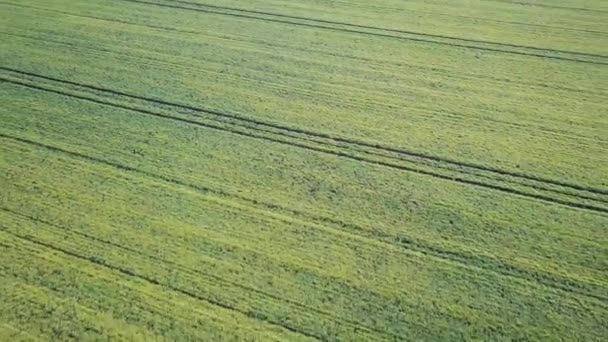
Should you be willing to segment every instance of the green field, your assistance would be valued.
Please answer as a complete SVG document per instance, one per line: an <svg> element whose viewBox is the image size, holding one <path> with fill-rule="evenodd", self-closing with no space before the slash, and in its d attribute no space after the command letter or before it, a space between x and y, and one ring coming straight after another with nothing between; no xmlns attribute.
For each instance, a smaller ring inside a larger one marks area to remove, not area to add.
<svg viewBox="0 0 608 342"><path fill-rule="evenodd" d="M0 0L0 341L58 340L225 341L405 341L434 340L604 341L608 335L608 1L599 0L106 0Z"/></svg>

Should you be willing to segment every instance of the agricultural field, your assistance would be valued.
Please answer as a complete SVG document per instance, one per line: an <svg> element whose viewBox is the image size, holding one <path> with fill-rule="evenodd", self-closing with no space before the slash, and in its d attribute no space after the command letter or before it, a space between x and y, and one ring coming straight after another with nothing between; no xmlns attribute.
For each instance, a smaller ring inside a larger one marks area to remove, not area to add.
<svg viewBox="0 0 608 342"><path fill-rule="evenodd" d="M597 0L104 0L7 0L0 3L0 341L58 340L197 341L405 341L468 340L491 341L604 341L608 335L608 1Z"/></svg>

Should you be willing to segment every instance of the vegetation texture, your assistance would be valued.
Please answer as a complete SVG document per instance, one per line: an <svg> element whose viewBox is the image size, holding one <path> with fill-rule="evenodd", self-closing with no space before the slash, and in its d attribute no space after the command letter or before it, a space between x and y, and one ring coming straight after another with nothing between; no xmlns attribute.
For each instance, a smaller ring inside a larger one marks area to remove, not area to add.
<svg viewBox="0 0 608 342"><path fill-rule="evenodd" d="M160 340L241 341L562 340L606 341L608 326L608 2L601 0L375 0L106 0L8 0L0 5L0 340Z"/></svg>

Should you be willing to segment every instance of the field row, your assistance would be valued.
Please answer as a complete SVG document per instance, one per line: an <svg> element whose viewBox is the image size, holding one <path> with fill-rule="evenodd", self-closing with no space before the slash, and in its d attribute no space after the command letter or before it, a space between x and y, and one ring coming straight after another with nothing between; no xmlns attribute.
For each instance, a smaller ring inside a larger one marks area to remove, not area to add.
<svg viewBox="0 0 608 342"><path fill-rule="evenodd" d="M155 6L220 15L292 25L357 34L427 43L445 45L451 47L466 48L477 50L536 57L604 65L608 65L608 55L605 55L540 48L504 43L487 41L408 31L325 20L266 12L241 9L237 8L183 1L167 1L155 2L139 0L121 0Z"/></svg>
<svg viewBox="0 0 608 342"><path fill-rule="evenodd" d="M0 233L0 248L9 263L2 266L0 277L3 285L10 287L12 291L3 291L2 321L11 326L22 335L19 340L30 335L34 340L54 338L65 340L111 338L143 341L147 340L208 338L224 340L252 338L260 338L277 341L286 340L315 340L276 325L253 318L221 305L216 305L197 296L160 283L152 278L137 274L94 257L56 245L55 241L46 242L4 229ZM54 236L71 239L77 234L59 233ZM53 233L43 232L43 226L38 224L41 228L36 232L47 237Z"/></svg>
<svg viewBox="0 0 608 342"><path fill-rule="evenodd" d="M482 3L464 3L441 1L433 3L415 2L408 3L396 2L394 7L381 8L391 4L384 3L376 6L358 1L343 2L337 1L308 3L299 5L286 0L264 1L256 0L240 1L226 0L211 3L198 0L183 1L177 0L122 0L157 6L163 6L184 10L192 10L253 20L269 20L294 25L303 25L326 29L345 29L353 33L378 35L389 38L411 39L430 43L451 44L473 48L478 48L509 53L521 53L532 56L605 63L608 56L606 48L598 45L598 41L608 38L608 28L604 22L602 12L578 13L563 9L534 20L530 20L530 11L522 10L520 6L506 6L502 11L494 4L489 8ZM445 9L452 6L461 9L465 6L469 15L457 15L453 13L446 13ZM484 22L484 32L479 30L479 21ZM568 12L569 21L564 20L563 12ZM382 18L382 25L377 25L378 17ZM433 7L443 9L438 12L433 11ZM598 59L583 59L586 57L598 57ZM544 39L533 39L542 35ZM572 49L580 51L566 51Z"/></svg>
<svg viewBox="0 0 608 342"><path fill-rule="evenodd" d="M7 65L18 69L99 86L115 84L133 94L150 94L157 98L175 98L176 102L253 116L315 131L335 132L340 135L359 137L441 156L450 157L527 173L540 174L570 182L575 181L606 190L605 180L600 176L605 158L606 140L602 133L607 123L597 119L604 93L595 85L605 69L582 68L567 62L558 67L570 69L568 73L552 74L538 69L520 70L523 60L512 64L507 60L500 62L505 71L498 70L493 61L476 60L476 68L467 73L467 68L454 64L457 56L452 49L440 50L425 48L421 45L400 44L376 47L389 52L382 56L355 56L361 52L345 46L320 47L323 53L313 54L292 40L273 39L262 45L267 24L259 24L259 38L231 36L223 21L213 20L203 21L207 28L186 26L191 18L184 16L181 24L164 21L165 31L150 31L134 24L120 24L108 26L107 22L81 17L55 17L64 24L46 27L45 33L19 30L28 22L15 23L6 39L18 44L37 66L34 70L26 63L21 65L6 51ZM88 38L63 29L72 25L84 25L93 32L103 32L92 46ZM438 54L452 65L444 71L439 65L421 67L431 53ZM410 66L389 59L401 50L408 50ZM147 16L161 15L144 7L142 11L151 11L141 18L115 17L129 22L148 21ZM85 74L69 67L77 60L90 66ZM538 75L538 85L532 86L514 79L519 74L529 82ZM159 46L149 47L140 38L147 37L159 42ZM213 37L214 27L221 24L224 38ZM329 33L322 36L329 44L340 43ZM31 18L37 22L47 20L34 11ZM194 30L190 35L168 29ZM412 54L419 49L420 67ZM294 52L275 56L276 49ZM564 79L564 75L580 75L579 79ZM103 10L95 12L95 16L107 16ZM484 70L483 64L492 65L492 71ZM124 39L124 45L115 44L116 39ZM365 43L378 44L377 40L371 39ZM344 59L345 53L357 59ZM542 107L527 104L543 102ZM304 31L297 38L306 40ZM554 89L571 85L573 89ZM590 166L581 170L576 165ZM340 56L327 55L340 52Z"/></svg>
<svg viewBox="0 0 608 342"><path fill-rule="evenodd" d="M464 245L458 245L450 247L444 246L433 241L434 237L429 240L428 232L422 232L421 230L422 235L414 234L405 234L400 231L399 227L403 223L396 223L399 221L393 221L393 219L398 219L398 217L402 216L404 220L406 216L409 218L405 220L410 220L416 217L414 210L410 214L403 217L402 212L399 216L395 216L395 213L391 213L387 212L386 208L383 209L383 204L389 208L393 205L389 204L394 201L394 199L404 198L402 194L396 193L393 191L395 198L391 200L390 197L390 193L382 196L382 197L386 196L386 199L379 203L377 208L372 208L372 213L367 214L373 214L373 216L368 216L365 212L363 217L359 214L357 218L353 217L349 219L343 219L339 216L335 216L332 218L327 218L331 215L319 215L319 213L330 212L334 211L343 213L345 211L342 207L339 211L340 205L345 205L354 204L356 203L349 203L358 197L362 197L355 195L357 188L353 189L352 195L350 192L345 193L344 189L339 189L335 187L340 184L344 185L350 183L354 185L362 180L356 180L352 178L347 178L343 180L339 180L339 183L333 186L328 184L326 185L319 183L323 173L321 170L321 174L317 175L313 181L313 184L303 184L301 191L296 191L298 186L291 181L291 197L294 197L287 203L295 203L302 204L307 202L315 205L311 208L304 210L300 208L288 205L282 204L280 200L275 202L274 200L268 201L261 200L261 203L267 202L265 203L266 209L276 210L280 210L287 213L296 213L301 216L309 218L313 217L313 220L318 221L325 223L332 223L333 225L337 225L343 229L355 229L358 233L369 237L380 238L381 240L390 242L400 246L408 248L422 249L425 253L442 257L447 257L455 260L461 262L472 262L478 265L478 266L493 269L495 269L504 274L518 276L516 277L532 278L555 287L562 288L570 289L570 290L589 294L591 295L603 297L601 286L597 287L599 284L594 285L594 282L589 283L589 281L581 278L577 280L573 280L580 276L569 275L565 274L559 275L553 272L547 273L543 268L539 268L535 266L530 265L524 266L526 264L521 264L517 266L521 261L514 264L512 261L505 265L502 264L507 260L504 260L502 255L498 255L486 254L489 252L483 252L479 251L475 252L470 248L474 246L469 242L465 242L466 246ZM95 115L87 114L83 117L91 116L91 119L95 118L96 124L95 129L98 135L103 132L105 134L109 133L100 127L100 120L102 119L107 120L115 125L119 125L121 122L125 122L127 118L136 115L132 119L139 120L136 116L141 116L141 120L146 120L151 117L156 118L154 121L166 122L162 125L170 125L170 127L176 127L170 129L171 135L178 132L173 130L180 127L184 127L190 129L196 129L196 131L200 131L201 134L207 135L211 132L208 125L197 121L194 121L190 115L190 120L188 115L181 114L181 117L170 116L172 115L178 114L173 112L169 115L165 114L167 110L163 110L160 108L152 108L148 107L144 109L139 109L136 107L132 107L137 104L132 102L128 105L135 109L133 110L125 110L125 104L119 105L109 103L113 105L112 107L107 106L108 102L104 103L98 100L92 99L96 101L93 104L99 108L100 103L106 108L103 110L104 114L99 113ZM160 175L172 175L170 176L162 176L161 178L165 177L169 177L171 181L179 183L179 182L189 184L197 189L202 187L205 191L209 191L210 188L218 189L218 186L209 186L208 179L204 177L204 172L199 168L197 168L193 165L190 166L182 160L179 160L179 156L175 156L176 160L170 162L175 163L172 168L180 168L179 173L175 173L174 174L175 170L167 172L160 171ZM284 141L273 139L269 139L265 136L255 135L253 141L251 134L247 134L247 132L240 132L236 131L238 136L242 136L243 142L250 145L256 141L261 141L259 143L255 143L255 145L263 144L269 146L265 149L271 148L269 149L276 151L278 147L276 143L280 143L282 145L281 150L285 150L287 154L284 158L277 160L277 158L271 158L275 160L271 162L270 161L268 166L274 170L280 165L280 161L287 161L293 157L293 144L290 144L289 141ZM60 135L64 135L61 139L57 140L48 140L54 143L46 144L42 145L58 146L61 151L61 145L57 145L61 140L65 140L66 138L72 140L70 136L66 136L61 132L62 128L60 127L69 127L74 125L73 121L75 117L70 118L71 117L67 116L68 121L56 121L56 117L49 122L44 124L40 123L36 125L45 132L45 136L49 139L55 135L52 132L54 126L61 130L56 133ZM331 152L335 152L335 150L329 150L319 151L314 148L309 148L310 146L306 145L302 145L303 148L301 153L306 156L317 158L321 154L328 154L331 158L331 162L328 166L332 164L336 161L343 159L352 160L347 164L355 164L355 170L361 169L360 160L356 158L347 158L351 155L344 153L329 153ZM132 149L129 154L133 156L138 156L137 160L138 159L150 158L149 151L149 147L142 147L142 149L136 147L133 141L130 145ZM523 204L530 201L522 201L517 199L517 196L511 199L504 198L504 194L500 194L500 192L495 192L495 190L483 191L489 196L495 197L497 200L500 199L500 202L507 202L509 203L514 202L516 203L521 202L522 206ZM86 153L83 155L85 159L102 160L110 160L112 164L112 162L117 159L107 157L116 154L117 150L110 150L102 155L98 154L102 151L96 150L98 151L92 155L100 155L100 157L92 157L90 153ZM239 195L241 199L245 198L249 202L255 203L260 201L255 198L265 198L269 199L269 194L264 190L267 189L267 185L260 184L261 188L259 189L266 195L262 196L256 196L252 193L245 196ZM386 167L378 163L371 163L369 167L373 170L378 170L369 175L373 178L376 173L387 173ZM221 189L226 185L230 185L230 183L234 183L235 180L228 177L221 177L223 175L215 175L220 177L218 180L220 185L221 183L223 185L219 187ZM122 159L126 161L121 161L117 164L123 165L122 168L127 169L134 168L132 167L138 163L133 164L133 160L127 157L127 159ZM606 219L605 215L584 214L582 211L578 214L581 216L587 216L590 218L594 218L598 223ZM226 137L225 133L229 133L234 136L230 140L234 140L235 138L232 131L222 128L218 130L218 126L213 130L217 131L216 135L219 137L223 136ZM159 174L160 169L156 168L151 169L147 167L143 168L138 168L136 165L134 169L140 169L140 172L145 173ZM74 142L79 141L78 144L82 144L84 143L90 146L94 146L96 144L92 143L91 145L85 142L91 139L86 137L85 140L78 140L78 137L82 135L86 135L85 131L80 133L74 136L75 139ZM221 158L223 159L222 163L229 167L230 167L230 162L232 159L228 156L232 153L225 151ZM236 190L231 193L240 193L244 189L252 190L252 184L246 187L243 185L239 186L236 182ZM278 180L274 174L273 176L273 171L266 171L268 174L269 181L281 183L280 177ZM403 174L401 169L389 169L394 170L389 173L391 174L395 174L395 177L398 177L402 178L408 174ZM157 146L158 147L162 146L155 139L150 141L146 139L145 145L149 145L153 147ZM183 149L182 153L188 153L187 150L183 150L184 146L178 145L180 141L176 141L171 143L175 145L175 149L170 149L172 152L176 149ZM163 160L170 156L160 150L156 153L160 153L158 157L154 159ZM195 178L199 180L194 180L191 175L190 170L194 170L195 167L199 176ZM447 180L440 178L437 180L440 181L443 186L453 182L452 180ZM192 153L199 156L202 151L197 149L196 147L191 147ZM381 227L377 224L380 222L374 220L379 220L384 221L387 226L384 226L386 230L377 228ZM24 120L23 116L16 116L15 118L19 120L15 123L21 122L21 126ZM75 98L74 104L82 105L82 99ZM110 141L103 139L103 144L111 148ZM31 120L38 121L40 120L35 118L39 115L32 114ZM345 203L340 203L336 197L337 196L342 199L348 201ZM17 136L8 132L8 136L12 136L18 138L23 134L21 133ZM482 245L479 246L484 250L489 250L488 246ZM213 162L209 161L214 167L218 167L217 161ZM423 174L424 175L414 177L419 180L421 176L423 180L427 176ZM121 140L127 138L119 132L119 136ZM32 95L37 96L34 94L40 94L39 90L34 90ZM370 222L370 226L366 228L366 224L361 223L366 221ZM113 121L112 117L117 117L115 116L119 115L120 119ZM73 150L72 154L80 154L79 150ZM520 252L517 256L517 259L521 260L522 255ZM474 193L479 193L473 187L470 191ZM415 200L411 205L418 207L418 204ZM506 246L493 246L504 250ZM403 203L402 205L404 209L408 207L407 203ZM111 116L109 111L116 111L117 109L121 112L114 112ZM185 178L176 176L181 173L184 174ZM302 180L307 180L310 176L303 175L304 179ZM11 128L10 121L7 121L7 127ZM322 198L323 202L322 207L319 207L320 201ZM425 182L435 183L435 181L431 179ZM380 200L380 198L376 198L377 194L374 194L374 200ZM451 225L455 223L450 219L449 225ZM86 124L77 124L77 127L80 127ZM49 96L56 96L56 94L50 93ZM159 166L163 169L166 169L166 166ZM376 181L370 184L376 186ZM428 203L432 203L432 198L430 198ZM495 242L500 245L500 239ZM462 186L458 184L457 188L462 188ZM109 130L113 130L114 128L107 127ZM28 139L27 136L32 136L28 133L25 138ZM191 142L192 141L196 141L196 138L192 138ZM288 174L284 174L285 178L289 176ZM533 248L538 248L538 246L530 246ZM124 132L127 136L131 133ZM303 170L306 174L308 170L305 169ZM19 89L20 86L16 86L15 89ZM34 138L34 144L38 138ZM231 191L223 191L224 194ZM538 204L542 207L547 205ZM223 192L220 190L216 190L216 192ZM390 186L390 183L386 183L387 186ZM593 250L588 250L587 253L589 253ZM585 264L589 263L585 259ZM32 107L31 102L28 106ZM77 110L78 107L72 107ZM368 221L372 218L370 217L374 217L371 221ZM366 218L365 221L362 221L363 218ZM291 167L287 167L289 168L291 173ZM311 196L312 194L312 198L306 198ZM356 210L356 206L352 208ZM433 225L429 221L428 224ZM106 116L103 118L100 115ZM30 131L35 134L35 131ZM365 201L364 197L361 200ZM430 205L435 206L435 203ZM415 209L420 211L420 208ZM397 227L392 225L397 224ZM240 146L239 150L243 148ZM465 189L469 187L466 185ZM317 214L310 214L313 212ZM440 233L441 229L437 232ZM66 112L66 116L69 112ZM83 116L80 113L79 116ZM153 125L153 122L149 123ZM49 134L53 134L50 137ZM263 139L260 140L260 136ZM155 170L153 171L147 171L149 170ZM295 179L298 179L297 175ZM367 183L369 187L370 183ZM299 192L302 195L298 195ZM427 227L427 224L423 225ZM434 227L436 229L440 227ZM602 267L599 264L598 267ZM583 269L579 269L580 272ZM18 126L14 127L17 129ZM212 168L208 166L207 168ZM254 146L249 147L253 148ZM230 186L227 188L230 189ZM22 128L18 130L22 130ZM250 172L254 172L253 170ZM346 181L346 183L342 182ZM353 209L347 210L349 211ZM478 223L474 225L478 225ZM455 237L453 237L455 241ZM486 255L485 257L482 255ZM546 207L548 209L550 208Z"/></svg>
<svg viewBox="0 0 608 342"><path fill-rule="evenodd" d="M2 201L3 245L10 251L12 245L42 248L45 254L94 265L97 273L104 276L118 276L151 286L161 286L174 297L181 297L193 302L193 313L204 304L245 316L283 329L283 335L290 331L302 336L323 339L356 337L363 340L390 340L399 336L438 336L425 334L423 327L432 324L448 336L457 337L470 323L480 327L480 319L489 323L494 319L487 313L495 310L495 318L513 313L521 320L527 319L519 311L519 305L525 305L537 315L541 312L554 312L558 306L565 314L581 317L594 332L593 324L600 324L599 317L584 315L577 303L583 302L595 312L605 311L605 302L502 276L490 271L443 261L418 252L399 249L395 246L272 213L268 213L202 192L133 173L30 145L4 140L2 146L10 174L23 175L18 179L3 180L8 196ZM71 288L57 287L59 297L75 296L79 303L94 303L96 291L60 293ZM23 279L38 286L60 277L72 278L73 270ZM517 335L525 332L503 324L490 326L498 334ZM26 274L7 271L21 268L19 263L11 262L3 266L6 273L23 278ZM187 328L184 323L179 322L162 333L168 337ZM534 334L541 337L549 315L531 316L544 326ZM121 318L126 305L109 310L114 318ZM147 314L132 323L136 326L151 318ZM538 302L538 291L553 299ZM35 184L23 183L24 179L37 179ZM130 203L121 211L118 203ZM18 255L27 257L21 246ZM105 300L114 300L120 291ZM43 265L37 262L32 272ZM494 308L487 312L490 300ZM162 324L168 325L180 315ZM305 303L293 298L307 298ZM483 306L484 314L476 313ZM448 298L456 294L460 299Z"/></svg>
<svg viewBox="0 0 608 342"><path fill-rule="evenodd" d="M108 0L101 2L78 0L0 1L0 225L0 340L198 340L221 341L602 340L608 335L608 177L608 117L606 111L608 65L608 7L600 0L305 0Z"/></svg>
<svg viewBox="0 0 608 342"><path fill-rule="evenodd" d="M364 162L466 184L573 207L608 213L608 191L517 172L511 172L506 170L428 155L423 152L406 150L380 144L268 122L231 113L212 111L166 101L127 94L122 91L95 87L0 67L4 71L0 76L6 82L56 94L90 101L92 102L193 124L241 135L325 153Z"/></svg>

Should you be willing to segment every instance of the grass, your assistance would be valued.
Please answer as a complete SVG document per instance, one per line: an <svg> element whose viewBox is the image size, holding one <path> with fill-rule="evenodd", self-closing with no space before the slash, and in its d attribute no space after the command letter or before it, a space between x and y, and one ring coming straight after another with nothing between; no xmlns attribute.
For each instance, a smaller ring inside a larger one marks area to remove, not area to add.
<svg viewBox="0 0 608 342"><path fill-rule="evenodd" d="M1 4L0 93L0 247L5 261L0 266L0 335L10 339L237 340L574 340L601 340L606 335L608 291L607 275L608 171L604 84L607 78L604 38L601 1L520 4L484 0L468 5L466 17L454 15L453 2L363 2L219 1L211 7L192 2L152 1L38 1Z"/></svg>

